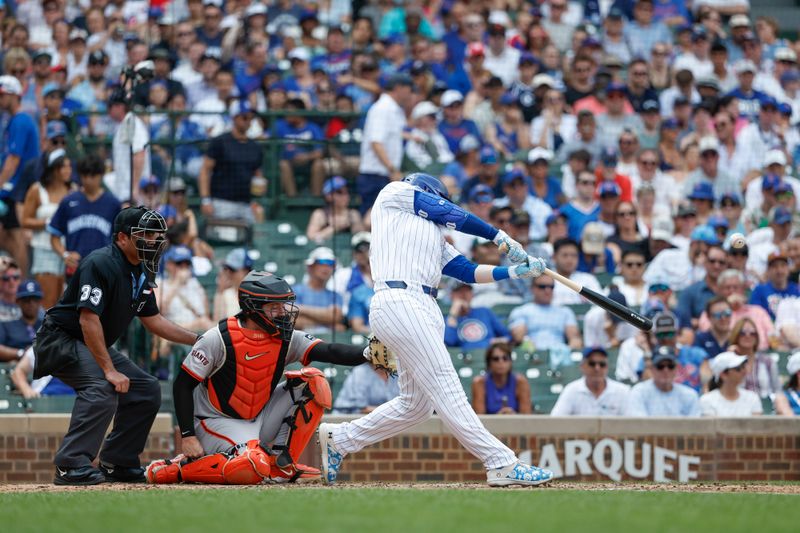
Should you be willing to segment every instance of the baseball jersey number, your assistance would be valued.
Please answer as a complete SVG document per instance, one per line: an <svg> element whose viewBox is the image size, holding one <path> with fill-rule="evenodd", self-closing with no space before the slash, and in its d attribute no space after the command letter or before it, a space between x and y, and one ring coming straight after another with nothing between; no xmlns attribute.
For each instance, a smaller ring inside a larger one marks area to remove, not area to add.
<svg viewBox="0 0 800 533"><path fill-rule="evenodd" d="M89 300L91 304L96 306L99 304L102 297L102 291L98 288L93 288L88 284L81 287L80 301L84 301Z"/></svg>

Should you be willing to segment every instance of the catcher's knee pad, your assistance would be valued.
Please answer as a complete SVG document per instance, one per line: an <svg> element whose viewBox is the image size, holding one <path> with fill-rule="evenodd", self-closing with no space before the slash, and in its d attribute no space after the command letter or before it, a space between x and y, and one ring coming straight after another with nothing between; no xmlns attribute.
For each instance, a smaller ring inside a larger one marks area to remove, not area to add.
<svg viewBox="0 0 800 533"><path fill-rule="evenodd" d="M329 385L321 370L311 367L305 367L298 371L289 371L285 373L287 380L287 387L294 401L293 405L285 421L289 426L289 434L287 442L284 446L274 446L275 449L282 449L282 453L276 459L277 466L283 468L287 467L298 460L303 451L314 434L326 408L332 408L332 394ZM298 395L294 388L301 380L307 384Z"/></svg>
<svg viewBox="0 0 800 533"><path fill-rule="evenodd" d="M193 483L224 484L241 485L258 484L270 478L271 465L275 461L261 447L256 439L243 444L237 445L230 454L220 453L205 456L190 462L184 462L180 464L179 477L181 481Z"/></svg>

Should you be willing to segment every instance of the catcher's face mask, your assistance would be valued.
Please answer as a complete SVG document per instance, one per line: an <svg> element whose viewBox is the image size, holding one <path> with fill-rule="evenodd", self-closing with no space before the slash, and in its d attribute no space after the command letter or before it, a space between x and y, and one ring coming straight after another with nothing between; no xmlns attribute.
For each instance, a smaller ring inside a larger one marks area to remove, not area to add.
<svg viewBox="0 0 800 533"><path fill-rule="evenodd" d="M159 268L160 259L166 248L167 242L165 237L167 228L164 218L157 212L149 209L140 219L138 225L131 228L130 236L137 251L138 257L146 269L156 275Z"/></svg>
<svg viewBox="0 0 800 533"><path fill-rule="evenodd" d="M295 322L299 314L299 308L295 305L294 301L270 301L263 304L256 313L260 318L277 330L283 340L290 341L294 328Z"/></svg>

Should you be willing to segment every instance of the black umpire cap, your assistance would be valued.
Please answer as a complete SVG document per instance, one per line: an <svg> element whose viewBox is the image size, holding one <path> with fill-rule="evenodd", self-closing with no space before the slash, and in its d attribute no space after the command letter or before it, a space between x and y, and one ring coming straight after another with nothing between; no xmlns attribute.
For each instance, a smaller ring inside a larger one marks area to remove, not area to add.
<svg viewBox="0 0 800 533"><path fill-rule="evenodd" d="M121 210L114 219L113 228L114 235L120 232L130 235L133 228L141 226L143 216L151 210L141 206L135 207L128 207ZM154 230L158 231L158 228L153 227Z"/></svg>

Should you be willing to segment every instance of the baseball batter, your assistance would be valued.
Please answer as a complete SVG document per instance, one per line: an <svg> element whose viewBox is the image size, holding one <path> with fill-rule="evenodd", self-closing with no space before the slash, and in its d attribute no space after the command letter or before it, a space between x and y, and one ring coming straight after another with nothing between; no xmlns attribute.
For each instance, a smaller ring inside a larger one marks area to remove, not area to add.
<svg viewBox="0 0 800 533"><path fill-rule="evenodd" d="M529 278L539 276L546 267L541 260L529 257L521 246L507 235L449 201L446 189L437 178L424 174L412 174L400 182L389 183L379 194L372 211L372 237L370 260L376 293L371 302L369 319L374 333L397 357L400 395L357 420L340 424L320 424L318 433L322 454L322 476L326 483L334 484L344 456L399 433L429 418L435 411L465 448L482 460L487 470L487 480L490 485L536 485L552 480L552 472L519 462L514 453L486 430L470 405L443 341L444 319L436 302L437 288L443 273L467 283L479 283L511 278ZM491 240L507 253L514 267L498 267L472 264L445 241L445 227Z"/></svg>
<svg viewBox="0 0 800 533"><path fill-rule="evenodd" d="M316 430L324 410L331 407L331 390L321 371L310 367L284 373L284 366L296 362L306 365L316 361L352 366L363 364L367 353L363 347L324 342L293 328L298 312L293 291L286 281L269 273L253 271L244 278L238 290L241 313L223 320L200 338L184 361L174 384L175 411L182 436L182 454L172 460L153 461L146 470L147 481L154 483L197 482L227 484L255 484L267 481L278 482L293 481L300 477L319 477L319 471L296 462Z"/></svg>

